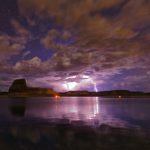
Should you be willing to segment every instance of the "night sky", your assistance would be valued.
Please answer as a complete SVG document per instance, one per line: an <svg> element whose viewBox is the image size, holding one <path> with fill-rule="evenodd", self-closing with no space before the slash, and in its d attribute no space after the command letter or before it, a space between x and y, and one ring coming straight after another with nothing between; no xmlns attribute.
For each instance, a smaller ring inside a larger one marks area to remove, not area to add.
<svg viewBox="0 0 150 150"><path fill-rule="evenodd" d="M0 91L8 90L8 88L14 79L21 78L26 78L29 86L44 87L54 88L57 91L80 90L100 91L118 89L124 89L138 91L150 91L150 7L150 0L0 0Z"/></svg>

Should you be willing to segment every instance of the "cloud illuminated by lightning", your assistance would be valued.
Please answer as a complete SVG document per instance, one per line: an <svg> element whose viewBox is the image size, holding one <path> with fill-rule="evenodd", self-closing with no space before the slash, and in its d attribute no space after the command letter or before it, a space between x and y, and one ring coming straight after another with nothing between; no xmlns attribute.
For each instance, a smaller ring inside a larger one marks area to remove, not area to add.
<svg viewBox="0 0 150 150"><path fill-rule="evenodd" d="M67 77L65 83L63 85L64 88L69 91L70 90L74 90L81 89L79 88L85 85L86 86L88 84L92 84L95 92L97 92L98 91L96 82L94 80L92 77L85 75L80 75L80 77L78 76L73 76Z"/></svg>

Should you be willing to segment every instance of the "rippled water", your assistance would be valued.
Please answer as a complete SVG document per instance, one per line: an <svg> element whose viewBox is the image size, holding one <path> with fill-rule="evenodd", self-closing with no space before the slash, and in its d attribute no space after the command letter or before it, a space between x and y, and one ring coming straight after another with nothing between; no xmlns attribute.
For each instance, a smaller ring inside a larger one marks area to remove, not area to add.
<svg viewBox="0 0 150 150"><path fill-rule="evenodd" d="M8 98L0 97L0 122L1 124L8 121L10 122L15 120L16 121L28 120L29 119L38 120L55 121L59 121L62 123L67 121L74 123L85 123L90 125L95 126L102 124L109 124L113 126L122 127L134 127L145 128L150 129L150 99L129 99L125 98L119 99L111 98L89 97L70 97L56 98L58 99L46 97L45 98L41 97L35 98Z"/></svg>

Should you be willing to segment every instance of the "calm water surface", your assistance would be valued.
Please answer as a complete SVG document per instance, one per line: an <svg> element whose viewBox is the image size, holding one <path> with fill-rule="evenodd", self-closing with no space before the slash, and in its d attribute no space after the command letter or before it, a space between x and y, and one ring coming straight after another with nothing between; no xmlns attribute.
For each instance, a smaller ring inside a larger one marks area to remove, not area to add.
<svg viewBox="0 0 150 150"><path fill-rule="evenodd" d="M0 97L0 122L1 124L8 121L10 122L15 120L16 121L24 121L30 119L34 120L38 120L55 121L60 121L61 123L67 121L73 123L80 123L84 122L85 123L93 126L97 126L101 124L109 124L113 126L122 127L133 127L150 129L150 99L133 99L135 98L129 99L125 98L121 99L110 98L90 97L65 97L57 99L53 98L45 98L41 97L35 98L4 98ZM18 109L17 112L14 112L14 109ZM17 114L18 112L23 114L19 115ZM21 109L25 109L23 113Z"/></svg>

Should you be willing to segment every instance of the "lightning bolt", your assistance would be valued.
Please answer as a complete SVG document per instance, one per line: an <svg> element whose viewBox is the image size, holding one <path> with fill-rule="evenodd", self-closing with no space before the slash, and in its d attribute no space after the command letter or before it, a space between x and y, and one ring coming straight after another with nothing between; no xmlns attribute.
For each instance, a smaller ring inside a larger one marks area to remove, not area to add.
<svg viewBox="0 0 150 150"><path fill-rule="evenodd" d="M82 76L86 78L93 84L94 90L95 92L99 92L98 91L97 85L91 77L84 75Z"/></svg>

